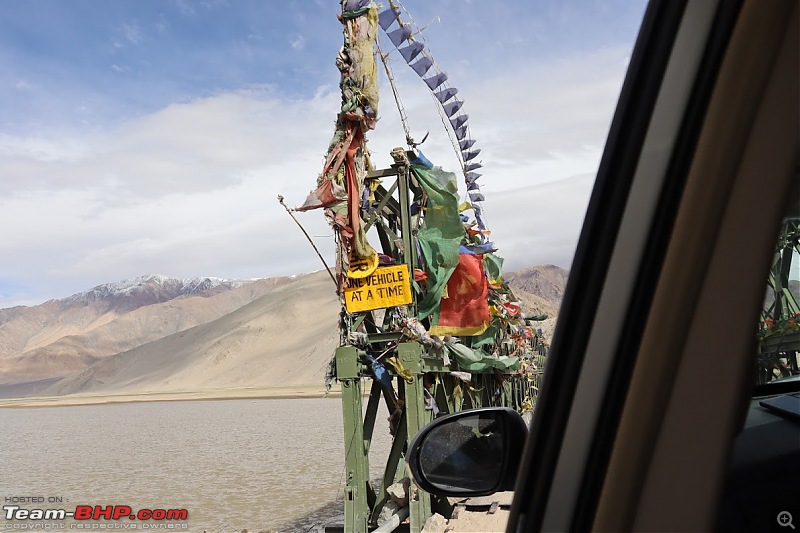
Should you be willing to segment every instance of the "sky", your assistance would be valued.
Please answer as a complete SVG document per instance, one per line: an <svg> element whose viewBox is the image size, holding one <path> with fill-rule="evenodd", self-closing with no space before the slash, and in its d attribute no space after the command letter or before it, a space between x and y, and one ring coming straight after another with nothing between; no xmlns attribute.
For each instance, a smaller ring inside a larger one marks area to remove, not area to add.
<svg viewBox="0 0 800 533"><path fill-rule="evenodd" d="M342 40L338 1L192 0L12 0L3 3L0 23L0 308L41 303L105 283L151 274L183 278L203 276L244 279L298 274L322 269L319 258L275 198L281 193L289 206L301 205L320 172L339 106L339 74L333 63ZM457 0L406 0L402 19L415 21L428 50L463 99L475 148L480 148L484 215L507 271L547 263L569 268L598 164L644 8L644 1L507 0L500 2ZM457 161L428 89L379 32L415 140L430 135L421 148L431 162L456 171ZM374 163L379 169L390 165L389 150L404 145L404 135L386 78L382 75L378 126L367 136ZM320 210L296 214L330 263L335 255L333 235Z"/></svg>

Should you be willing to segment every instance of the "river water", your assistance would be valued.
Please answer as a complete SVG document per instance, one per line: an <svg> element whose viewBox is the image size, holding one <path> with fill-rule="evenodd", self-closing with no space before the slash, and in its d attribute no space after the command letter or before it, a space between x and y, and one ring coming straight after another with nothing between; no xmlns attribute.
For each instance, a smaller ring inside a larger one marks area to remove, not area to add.
<svg viewBox="0 0 800 533"><path fill-rule="evenodd" d="M126 505L136 509L188 509L188 531L227 533L247 528L256 532L318 529L312 526L335 520L342 499L344 457L340 398L322 399L298 399L161 402L25 409L0 409L0 501L23 508L72 509L78 505ZM385 408L379 412L371 452L373 478L378 476L390 446ZM30 527L35 521L5 521L5 515L0 516L0 532L25 523ZM138 521L109 523L142 529L146 524ZM27 497L42 498L45 503L18 503Z"/></svg>

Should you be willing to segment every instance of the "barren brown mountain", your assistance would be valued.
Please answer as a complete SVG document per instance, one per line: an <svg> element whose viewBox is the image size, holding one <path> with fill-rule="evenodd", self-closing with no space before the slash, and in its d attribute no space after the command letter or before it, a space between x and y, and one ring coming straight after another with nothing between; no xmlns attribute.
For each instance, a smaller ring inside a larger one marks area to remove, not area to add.
<svg viewBox="0 0 800 533"><path fill-rule="evenodd" d="M107 358L52 385L44 394L58 395L82 392L181 391L215 388L268 387L322 383L325 367L338 341L337 317L339 312L338 300L327 273L322 272L297 279L294 283L281 286L239 309L218 319Z"/></svg>
<svg viewBox="0 0 800 533"><path fill-rule="evenodd" d="M125 293L142 293L134 284L122 291L113 284L76 296L30 308L26 312L3 310L7 321L0 326L6 346L17 346L17 353L0 352L0 397L93 393L200 390L214 388L266 387L322 384L325 369L338 341L337 319L340 307L326 272L303 276L262 280L239 286L215 286L201 296L185 294L163 302L149 281L145 296L134 294L131 301ZM551 265L505 275L528 316L545 314L549 318L536 324L548 338L552 333L567 272Z"/></svg>
<svg viewBox="0 0 800 533"><path fill-rule="evenodd" d="M505 278L516 292L518 290L539 296L551 302L556 302L560 305L561 300L563 297L569 271L554 265L542 265L524 269L516 272L506 273Z"/></svg>
<svg viewBox="0 0 800 533"><path fill-rule="evenodd" d="M295 279L286 277L240 282L201 278L186 281L156 276L145 276L131 281L102 285L85 292L32 307L18 307L0 310L0 384L6 384L53 379L83 369L104 357L118 353L215 319L237 309L258 297Z"/></svg>

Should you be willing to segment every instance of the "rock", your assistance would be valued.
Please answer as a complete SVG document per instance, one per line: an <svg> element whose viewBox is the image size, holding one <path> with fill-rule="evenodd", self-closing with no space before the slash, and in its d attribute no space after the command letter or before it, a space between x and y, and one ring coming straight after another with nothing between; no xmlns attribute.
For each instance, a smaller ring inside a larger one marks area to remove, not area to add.
<svg viewBox="0 0 800 533"><path fill-rule="evenodd" d="M380 526L386 522L403 507L394 501L388 501L381 510L381 511L377 519L377 525Z"/></svg>
<svg viewBox="0 0 800 533"><path fill-rule="evenodd" d="M445 530L447 524L447 520L441 514L436 513L428 518L425 523L422 529L422 533L443 533Z"/></svg>
<svg viewBox="0 0 800 533"><path fill-rule="evenodd" d="M404 478L400 481L393 484L387 488L387 492L393 501L397 503L402 507L407 506L409 501L408 495L410 483L410 478Z"/></svg>

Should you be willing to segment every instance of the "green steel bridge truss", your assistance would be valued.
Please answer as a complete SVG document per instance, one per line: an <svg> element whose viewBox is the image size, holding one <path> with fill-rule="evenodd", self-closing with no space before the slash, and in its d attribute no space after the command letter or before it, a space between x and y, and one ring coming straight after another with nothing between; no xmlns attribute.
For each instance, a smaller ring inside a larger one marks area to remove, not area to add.
<svg viewBox="0 0 800 533"><path fill-rule="evenodd" d="M391 330L399 312L416 317L416 301L407 306L354 313L348 313L344 307L340 316L341 343L334 356L334 377L340 383L345 447L344 531L358 533L370 531L375 528L379 514L389 500L387 488L407 477L404 456L411 438L438 413L443 414L476 407L502 405L522 411L533 409L547 352L546 344L538 333L529 342L520 358L526 371L502 371L495 369L472 373L469 386L452 372L462 372L457 361L446 357L421 340L411 338L403 331ZM367 228L375 228L384 253L413 272L418 265L416 236L417 218L411 214L411 198L422 195L404 152L397 149L392 154L395 162L390 169L369 172L368 179L389 178L392 182L388 189L381 184L375 191L376 207L362 214ZM420 532L426 520L435 511L446 515L450 509L447 500L433 496L416 487L412 480L409 491L408 515L410 532ZM382 400L390 413L388 430L393 438L388 457L371 457L370 449L377 422L379 405ZM383 473L376 488L371 485L369 461L383 463ZM387 363L388 376L377 379L371 364L376 360L374 354Z"/></svg>

